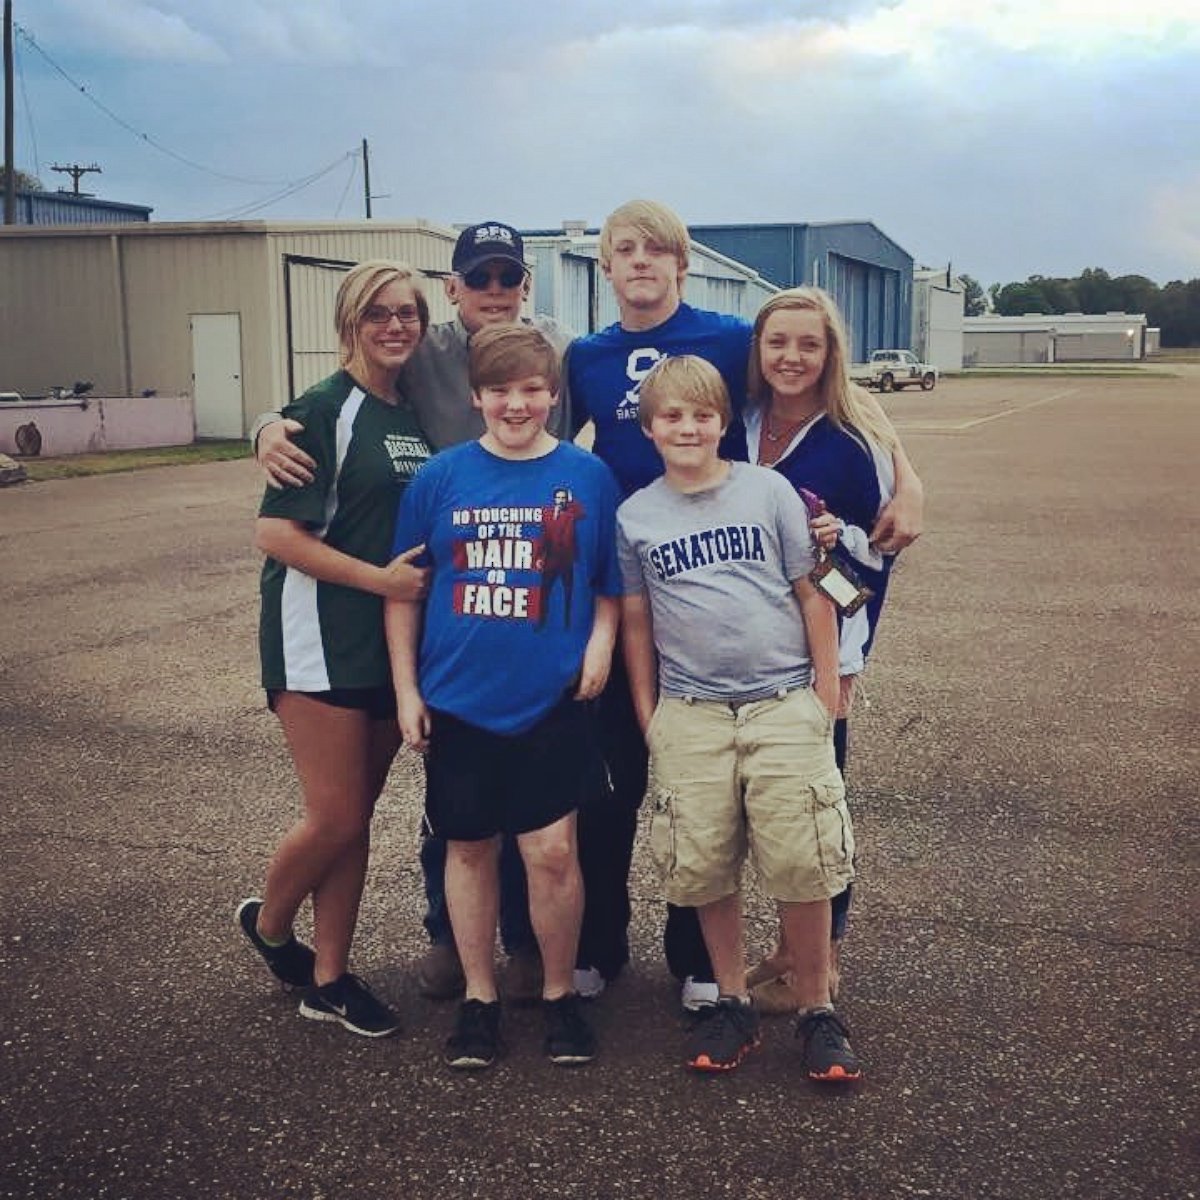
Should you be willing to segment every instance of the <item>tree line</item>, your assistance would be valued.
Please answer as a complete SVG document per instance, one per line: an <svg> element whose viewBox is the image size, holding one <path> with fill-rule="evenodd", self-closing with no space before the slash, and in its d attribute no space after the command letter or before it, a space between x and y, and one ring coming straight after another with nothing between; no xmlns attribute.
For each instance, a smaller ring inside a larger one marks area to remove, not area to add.
<svg viewBox="0 0 1200 1200"><path fill-rule="evenodd" d="M1057 315L1067 313L1102 314L1110 312L1145 313L1149 326L1160 328L1163 347L1200 346L1200 278L1172 281L1161 287L1143 275L1111 276L1102 268L1088 268L1074 278L1049 277L1033 274L1026 281L992 285L986 292L978 282L969 276L960 276L964 287L964 315L981 315L989 311L1001 316L1018 316L1034 313Z"/></svg>

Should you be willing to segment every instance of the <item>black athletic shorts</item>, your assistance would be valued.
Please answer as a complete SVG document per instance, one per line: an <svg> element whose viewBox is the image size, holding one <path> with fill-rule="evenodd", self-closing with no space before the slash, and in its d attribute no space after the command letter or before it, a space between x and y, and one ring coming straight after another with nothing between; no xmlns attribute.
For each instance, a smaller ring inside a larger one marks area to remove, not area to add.
<svg viewBox="0 0 1200 1200"><path fill-rule="evenodd" d="M595 791L604 775L590 705L566 698L530 730L511 736L488 731L441 711L431 711L431 740L426 758L426 818L433 834L446 840L477 841L502 833L515 835L542 829L579 808Z"/></svg>

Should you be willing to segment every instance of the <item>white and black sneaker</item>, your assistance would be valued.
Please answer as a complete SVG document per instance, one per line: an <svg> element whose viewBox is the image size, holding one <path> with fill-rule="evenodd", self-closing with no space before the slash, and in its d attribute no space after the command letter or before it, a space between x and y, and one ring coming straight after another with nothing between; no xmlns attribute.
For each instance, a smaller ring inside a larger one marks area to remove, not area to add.
<svg viewBox="0 0 1200 1200"><path fill-rule="evenodd" d="M399 1032L401 1025L395 1013L374 996L365 983L355 975L346 973L333 982L323 985L312 985L305 994L299 1006L300 1014L309 1019L339 1023L351 1032L365 1037L382 1038Z"/></svg>
<svg viewBox="0 0 1200 1200"><path fill-rule="evenodd" d="M313 949L298 941L293 934L281 945L276 946L266 942L258 931L257 923L262 904L261 898L251 897L242 901L236 911L236 920L243 933L278 980L287 988L306 988L312 986L315 957Z"/></svg>

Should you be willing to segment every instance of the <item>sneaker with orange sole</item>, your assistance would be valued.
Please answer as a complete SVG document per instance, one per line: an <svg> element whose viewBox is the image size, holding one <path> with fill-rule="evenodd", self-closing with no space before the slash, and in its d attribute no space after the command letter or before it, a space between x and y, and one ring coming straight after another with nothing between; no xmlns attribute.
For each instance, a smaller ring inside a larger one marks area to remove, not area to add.
<svg viewBox="0 0 1200 1200"><path fill-rule="evenodd" d="M750 1052L760 1044L758 1013L751 1003L744 1003L733 997L723 996L714 1004L702 1010L691 1036L686 1065L693 1070L705 1072L726 1072L735 1069Z"/></svg>
<svg viewBox="0 0 1200 1200"><path fill-rule="evenodd" d="M825 1082L852 1082L862 1078L862 1066L849 1043L849 1030L830 1008L811 1009L798 1020L795 1036L802 1039L806 1073L810 1079Z"/></svg>

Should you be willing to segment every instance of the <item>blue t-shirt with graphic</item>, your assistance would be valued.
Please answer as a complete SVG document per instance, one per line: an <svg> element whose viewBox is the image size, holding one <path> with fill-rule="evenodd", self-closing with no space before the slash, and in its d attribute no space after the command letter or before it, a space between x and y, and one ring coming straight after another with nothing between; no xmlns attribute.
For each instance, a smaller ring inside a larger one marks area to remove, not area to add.
<svg viewBox="0 0 1200 1200"><path fill-rule="evenodd" d="M590 418L595 424L594 452L612 468L625 498L648 484L664 472L661 456L639 426L639 390L644 378L662 358L690 354L704 358L718 369L730 393L736 426L745 401L746 376L751 340L751 326L742 318L696 309L682 302L670 319L648 330L629 331L616 324L572 342L566 363L573 432L577 432Z"/></svg>
<svg viewBox="0 0 1200 1200"><path fill-rule="evenodd" d="M422 467L402 499L394 541L394 554L424 542L432 569L432 584L426 605L419 661L420 689L427 705L495 733L510 735L527 731L548 714L576 681L593 624L596 596L619 596L622 588L615 550L616 481L603 461L565 442L546 455L532 460L504 460L474 441L445 450Z"/></svg>

